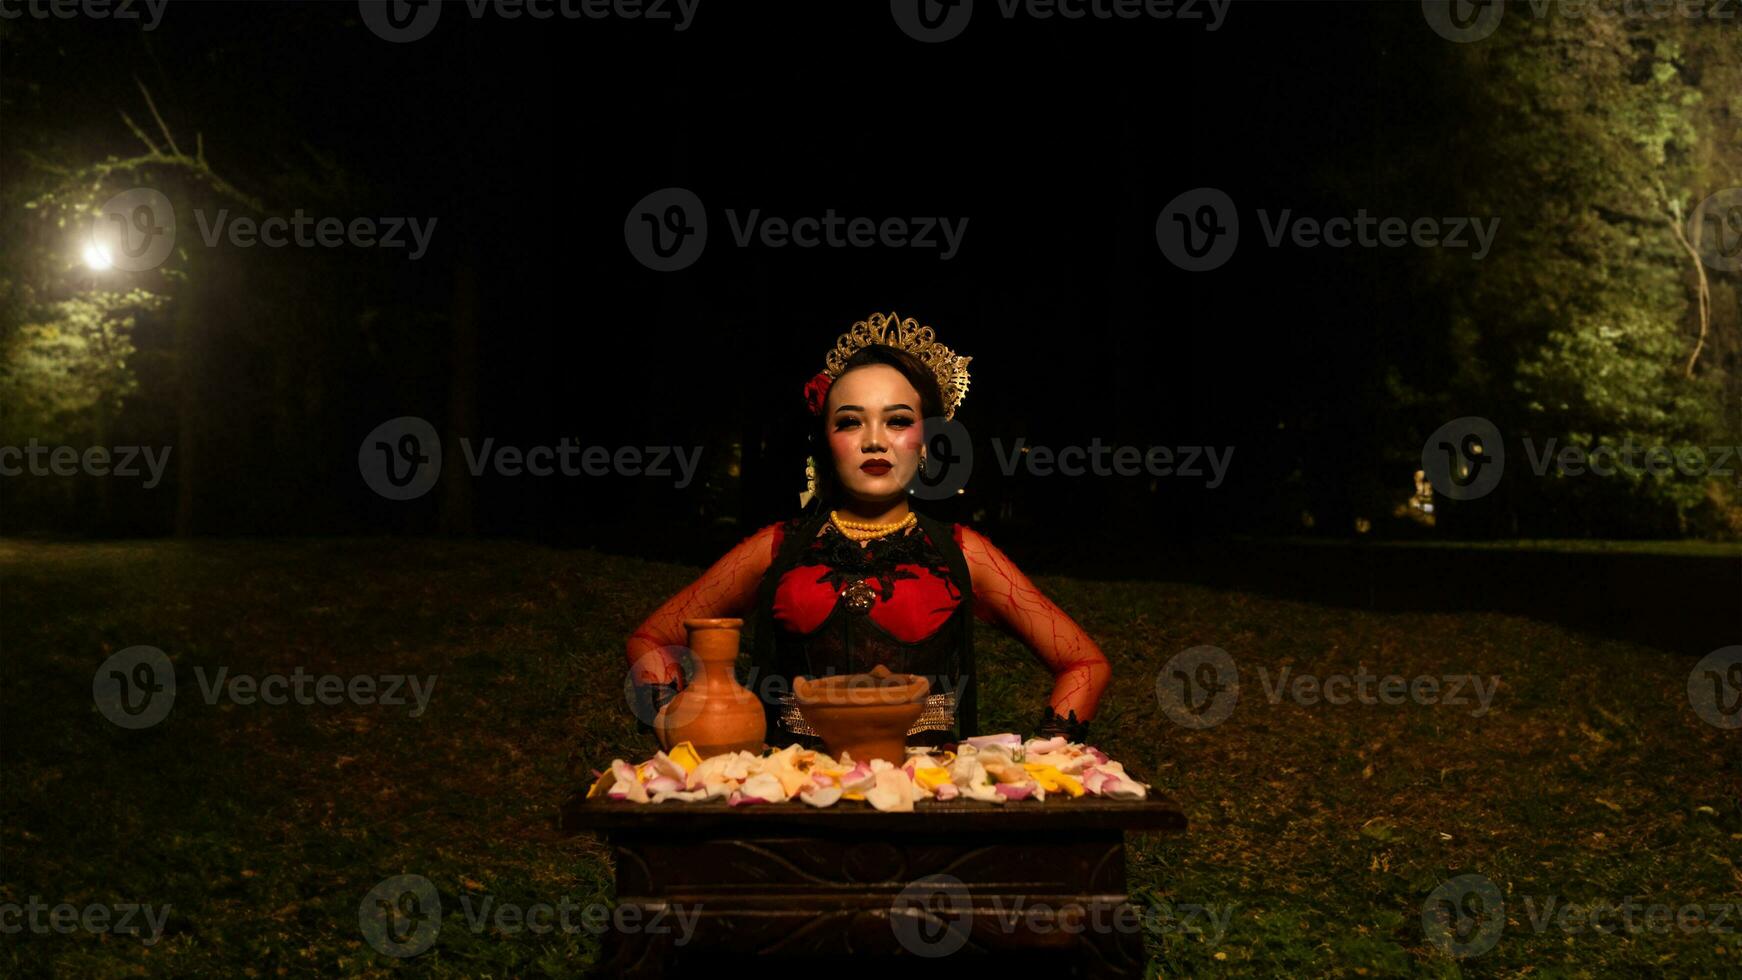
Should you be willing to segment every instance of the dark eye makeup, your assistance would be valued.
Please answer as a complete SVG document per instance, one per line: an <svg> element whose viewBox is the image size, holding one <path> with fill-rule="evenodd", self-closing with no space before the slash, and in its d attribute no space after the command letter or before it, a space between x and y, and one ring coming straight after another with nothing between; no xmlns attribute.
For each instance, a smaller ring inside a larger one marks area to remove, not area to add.
<svg viewBox="0 0 1742 980"><path fill-rule="evenodd" d="M859 424L858 416L845 415L836 417L834 428L837 432ZM914 420L909 416L905 415L895 415L888 420L888 424L893 427L905 428L914 424Z"/></svg>

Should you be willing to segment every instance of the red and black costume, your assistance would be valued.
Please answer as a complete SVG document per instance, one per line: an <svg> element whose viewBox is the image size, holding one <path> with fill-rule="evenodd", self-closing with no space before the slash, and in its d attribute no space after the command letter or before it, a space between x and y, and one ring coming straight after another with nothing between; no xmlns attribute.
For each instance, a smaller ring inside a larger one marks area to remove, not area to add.
<svg viewBox="0 0 1742 980"><path fill-rule="evenodd" d="M826 512L813 509L785 522L760 529L650 616L631 639L631 661L640 663L634 686L643 727L681 686L675 658L662 668L656 661L681 649L683 618L695 615L743 615L751 627L752 671L739 679L764 702L770 744L804 743L810 737L793 731L796 713L785 700L795 677L864 672L882 663L892 671L921 674L933 682L933 697L909 741L932 745L979 733L973 642L974 619L1002 626L1030 646L1054 676L1053 703L1094 706L1106 664L1091 640L994 547L961 524L943 524L915 512L917 527L859 546L829 524ZM1088 726L1071 707L1062 718L1049 705L1043 708L1035 734L1085 740ZM966 548L980 556L989 594L976 596Z"/></svg>
<svg viewBox="0 0 1742 980"><path fill-rule="evenodd" d="M972 647L973 603L971 575L962 552L960 525L946 525L914 512L918 523L907 531L861 544L844 537L822 511L788 520L777 529L774 560L762 582L754 612L752 689L763 700L768 716L769 744L783 745L812 738L789 700L793 678L867 672L880 664L894 672L922 675L932 681L928 708L909 740L911 744L940 744L978 733Z"/></svg>

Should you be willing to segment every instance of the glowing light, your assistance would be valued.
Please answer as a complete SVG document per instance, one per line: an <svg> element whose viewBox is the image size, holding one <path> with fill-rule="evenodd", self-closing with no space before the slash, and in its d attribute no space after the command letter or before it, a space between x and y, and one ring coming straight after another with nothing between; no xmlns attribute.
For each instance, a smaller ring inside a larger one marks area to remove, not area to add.
<svg viewBox="0 0 1742 980"><path fill-rule="evenodd" d="M101 245L94 242L85 247L83 254L83 259L88 268L94 271L107 271L113 267L113 261L108 249Z"/></svg>

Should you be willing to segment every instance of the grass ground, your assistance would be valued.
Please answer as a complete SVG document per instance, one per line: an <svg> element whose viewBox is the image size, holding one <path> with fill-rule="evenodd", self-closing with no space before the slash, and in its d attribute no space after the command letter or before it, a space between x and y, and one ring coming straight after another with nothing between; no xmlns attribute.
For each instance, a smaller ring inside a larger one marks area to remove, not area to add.
<svg viewBox="0 0 1742 980"><path fill-rule="evenodd" d="M1548 552L1572 554L1636 554L1697 557L1742 557L1742 542L1693 539L1659 540L1575 539L1442 540L1436 539L1352 541L1345 539L1326 539L1305 537L1277 538L1246 538L1270 543L1283 542L1299 546L1392 548L1413 549L1419 548L1516 552Z"/></svg>
<svg viewBox="0 0 1742 980"><path fill-rule="evenodd" d="M607 853L594 839L556 834L555 806L597 766L650 752L622 699L622 641L642 614L694 575L696 569L513 542L334 541L0 545L0 928L9 903L169 905L157 943L105 932L26 929L0 943L0 973L19 976L574 975L598 953L593 932L507 933L470 927L466 907L609 900ZM1698 977L1742 973L1742 734L1702 722L1688 702L1689 660L1512 616L1360 613L1184 585L1040 578L1040 584L1098 639L1116 669L1091 740L1177 800L1192 822L1185 838L1134 838L1130 859L1134 894L1150 906L1152 971L1167 975L1597 976L1646 971ZM222 667L234 674L436 675L427 712L413 718L414 706L208 703L196 678ZM1298 674L1499 677L1491 704L1309 704L1266 697L1282 669ZM422 874L438 886L447 918L434 949L410 961L383 956L363 942L358 907L373 885L396 874ZM137 732L116 727L93 706L92 674L110 653L142 643L163 649L177 665L178 696L167 720ZM1159 709L1155 678L1175 653L1204 643L1227 650L1239 665L1240 697L1228 720L1202 730L1177 726ZM1503 893L1506 923L1494 948L1461 961L1436 950L1423 933L1422 906L1443 880L1482 874ZM1037 712L1049 679L1018 643L982 635L983 729L1020 731ZM1596 932L1563 911L1628 902L1702 908L1696 927Z"/></svg>

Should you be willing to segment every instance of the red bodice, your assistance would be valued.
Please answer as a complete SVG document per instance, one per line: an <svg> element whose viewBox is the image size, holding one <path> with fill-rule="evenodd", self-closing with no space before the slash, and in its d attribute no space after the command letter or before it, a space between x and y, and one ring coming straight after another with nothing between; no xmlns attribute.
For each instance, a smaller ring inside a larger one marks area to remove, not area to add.
<svg viewBox="0 0 1742 980"><path fill-rule="evenodd" d="M793 678L863 673L882 666L896 673L924 675L932 684L926 707L910 736L923 745L950 739L959 708L971 714L971 583L952 575L950 563L931 534L950 534L957 550L964 534L960 525L918 525L861 546L829 523L818 524L801 516L778 527L771 549L788 564L768 570L774 576L763 607L770 636L759 674L767 683L771 730L785 731L774 740L809 734L787 691ZM814 532L807 541L787 540L801 529Z"/></svg>
<svg viewBox="0 0 1742 980"><path fill-rule="evenodd" d="M901 535L870 542L861 553L859 547L828 526L777 584L772 613L780 630L795 634L810 634L817 630L842 601L842 589L861 577L878 593L867 614L871 621L894 639L903 643L919 643L938 632L962 603L962 596L936 549L917 527ZM772 548L777 554L787 528L778 528ZM950 527L957 547L961 546L962 526L957 524Z"/></svg>
<svg viewBox="0 0 1742 980"><path fill-rule="evenodd" d="M934 681L934 697L959 698L957 722L976 725L972 629L975 618L997 625L1027 645L1054 675L1052 704L1089 717L1111 671L1092 639L1046 596L996 547L961 524L942 524L920 514L920 525L860 547L813 513L760 529L653 613L630 639L629 655L638 685L677 685L686 618L740 615L753 621L751 675L746 681L769 708L770 732L778 734L794 678L865 672L881 665L894 672L920 674ZM808 540L792 538L802 527L810 532Z"/></svg>

